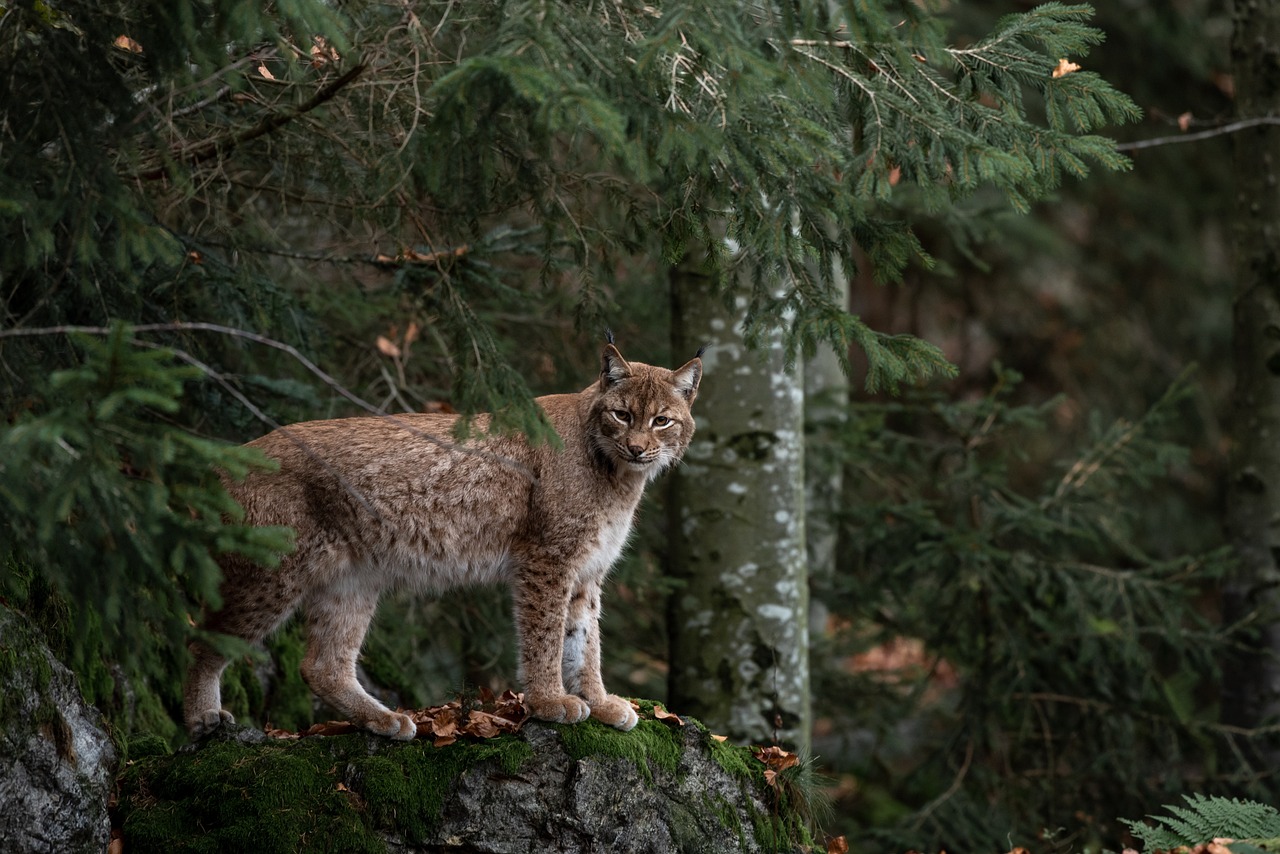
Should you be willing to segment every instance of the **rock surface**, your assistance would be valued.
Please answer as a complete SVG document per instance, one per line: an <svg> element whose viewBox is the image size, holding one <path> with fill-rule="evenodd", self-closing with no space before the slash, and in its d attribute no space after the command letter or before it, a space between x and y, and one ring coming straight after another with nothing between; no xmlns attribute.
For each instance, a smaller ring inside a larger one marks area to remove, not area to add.
<svg viewBox="0 0 1280 854"><path fill-rule="evenodd" d="M764 766L745 749L718 743L693 720L682 727L643 718L634 731L623 734L592 721L568 727L529 722L517 734L434 747L422 738L405 745L361 733L290 740L260 739L255 731L230 730L175 754L138 759L121 777L118 819L127 851L233 850L251 840L256 851L448 852L666 854L673 852L768 852L808 850L809 838L799 819L779 807L777 794L764 784Z"/></svg>
<svg viewBox="0 0 1280 854"><path fill-rule="evenodd" d="M72 673L55 659L36 631L23 616L0 606L0 849L8 854L102 852L107 847L110 831L107 804L117 765L117 751L104 729L98 711L85 704Z"/></svg>

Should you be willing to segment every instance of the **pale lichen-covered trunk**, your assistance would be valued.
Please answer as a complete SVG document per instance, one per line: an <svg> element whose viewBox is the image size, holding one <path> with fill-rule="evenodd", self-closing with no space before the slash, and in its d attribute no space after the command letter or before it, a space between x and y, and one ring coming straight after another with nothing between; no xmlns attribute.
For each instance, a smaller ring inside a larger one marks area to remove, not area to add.
<svg viewBox="0 0 1280 854"><path fill-rule="evenodd" d="M786 372L780 337L770 337L763 348L749 351L743 342L741 324L745 306L740 300L730 309L699 272L683 268L673 274L673 309L678 353L706 344L704 381L695 407L698 430L683 463L671 481L672 572L682 584L672 595L669 621L671 641L670 703L673 709L693 714L735 741L785 744L807 751L811 726L808 655L808 586L805 545L803 425L803 384L800 370Z"/></svg>
<svg viewBox="0 0 1280 854"><path fill-rule="evenodd" d="M1231 426L1234 443L1227 493L1226 530L1240 563L1223 592L1224 619L1230 624L1250 616L1260 633L1258 651L1236 657L1225 667L1223 714L1227 722L1250 728L1280 715L1280 428L1280 126L1250 128L1235 135L1234 156L1237 188L1236 279L1233 326L1236 378ZM1280 3L1275 0L1238 0L1236 6L1232 49L1237 110L1241 118L1280 114ZM1264 750L1264 760L1280 760L1280 749Z"/></svg>

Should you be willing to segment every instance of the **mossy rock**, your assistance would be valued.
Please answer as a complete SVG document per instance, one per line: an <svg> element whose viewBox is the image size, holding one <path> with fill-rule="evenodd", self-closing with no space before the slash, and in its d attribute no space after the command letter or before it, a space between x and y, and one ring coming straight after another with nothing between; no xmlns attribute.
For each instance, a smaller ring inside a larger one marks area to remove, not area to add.
<svg viewBox="0 0 1280 854"><path fill-rule="evenodd" d="M0 849L9 854L32 852L101 852L107 845L109 829L106 803L117 765L117 752L97 710L85 703L73 674L54 658L37 629L25 617L0 605Z"/></svg>
<svg viewBox="0 0 1280 854"><path fill-rule="evenodd" d="M644 719L631 733L622 733L591 721L567 727L530 722L517 734L435 748L425 739L402 744L363 733L276 741L255 730L227 728L202 744L137 760L120 776L116 823L131 854L150 852L446 852L703 852L761 852L809 850L812 841L794 816L779 815L759 763L744 749L718 744L696 722L679 727Z"/></svg>

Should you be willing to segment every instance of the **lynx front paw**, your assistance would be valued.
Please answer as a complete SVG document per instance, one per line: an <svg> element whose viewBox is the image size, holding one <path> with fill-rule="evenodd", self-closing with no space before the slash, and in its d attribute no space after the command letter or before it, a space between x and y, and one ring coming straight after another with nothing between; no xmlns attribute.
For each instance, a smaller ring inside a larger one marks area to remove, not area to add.
<svg viewBox="0 0 1280 854"><path fill-rule="evenodd" d="M543 720L560 723L577 723L586 719L591 713L591 709L584 699L569 694L549 697L526 697L525 701L533 717Z"/></svg>
<svg viewBox="0 0 1280 854"><path fill-rule="evenodd" d="M416 734L416 724L407 714L389 711L379 717L371 719L365 722L364 726L373 733L390 738L394 740L407 741L412 740Z"/></svg>
<svg viewBox="0 0 1280 854"><path fill-rule="evenodd" d="M615 695L610 694L591 704L591 716L604 723L623 731L629 731L637 725L639 718L637 713L632 707L629 701Z"/></svg>
<svg viewBox="0 0 1280 854"><path fill-rule="evenodd" d="M188 734L193 738L201 738L210 734L224 724L233 724L235 719L231 713L224 709L208 709L192 720L187 723Z"/></svg>

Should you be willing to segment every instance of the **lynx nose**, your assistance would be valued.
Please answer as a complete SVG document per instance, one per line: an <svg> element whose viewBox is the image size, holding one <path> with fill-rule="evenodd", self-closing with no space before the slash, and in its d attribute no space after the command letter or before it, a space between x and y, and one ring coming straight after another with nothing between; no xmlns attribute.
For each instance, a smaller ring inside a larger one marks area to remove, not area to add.
<svg viewBox="0 0 1280 854"><path fill-rule="evenodd" d="M634 459L638 459L644 454L644 447L640 445L628 443L627 449Z"/></svg>

